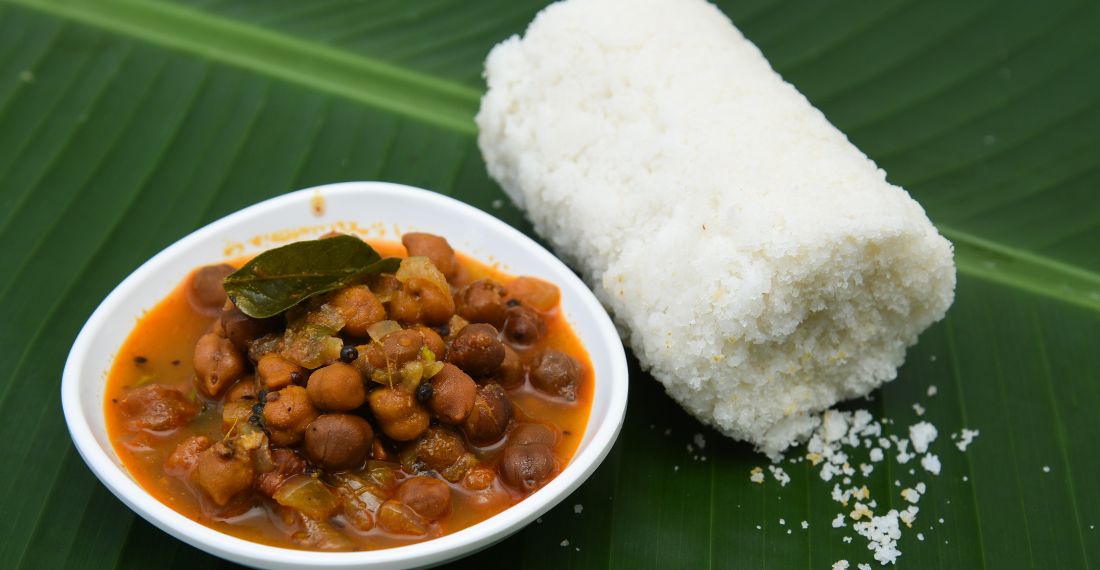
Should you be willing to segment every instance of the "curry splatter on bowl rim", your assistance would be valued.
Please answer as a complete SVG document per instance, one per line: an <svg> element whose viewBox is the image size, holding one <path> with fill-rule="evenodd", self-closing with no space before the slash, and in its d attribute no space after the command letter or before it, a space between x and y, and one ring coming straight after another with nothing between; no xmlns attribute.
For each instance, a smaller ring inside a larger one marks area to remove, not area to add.
<svg viewBox="0 0 1100 570"><path fill-rule="evenodd" d="M93 312L74 342L63 371L61 394L66 423L79 453L101 482L132 510L162 530L202 550L242 564L272 568L404 568L437 564L480 550L516 532L566 498L592 474L609 452L623 424L629 383L625 353L611 319L588 288L567 266L527 236L481 210L436 193L398 184L379 182L347 182L310 188L282 195L240 210L191 233L151 258L122 281ZM563 311L588 351L595 371L595 389L586 433L571 462L543 488L507 510L471 527L425 542L375 551L328 553L267 546L226 535L178 513L149 494L127 472L110 443L105 425L103 394L108 369L137 319L170 292L194 267L254 253L292 241L314 238L332 230L373 238L390 239L417 228L446 234L458 250L515 274L537 275L561 286Z"/></svg>

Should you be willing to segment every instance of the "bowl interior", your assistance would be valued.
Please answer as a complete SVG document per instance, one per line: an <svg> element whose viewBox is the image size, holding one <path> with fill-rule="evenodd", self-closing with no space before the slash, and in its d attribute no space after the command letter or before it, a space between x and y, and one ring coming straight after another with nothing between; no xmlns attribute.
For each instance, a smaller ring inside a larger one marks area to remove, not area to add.
<svg viewBox="0 0 1100 570"><path fill-rule="evenodd" d="M393 568L438 563L484 547L514 532L562 500L598 466L614 442L623 419L628 384L624 351L610 319L584 284L566 266L527 237L485 213L438 194L388 183L360 182L329 185L283 195L232 214L189 235L152 258L121 283L95 311L76 340L65 367L62 388L66 420L78 450L98 477L120 498L143 517L177 537L210 552L241 563L281 568L328 567L364 567ZM397 240L403 232L422 230L444 235L457 250L489 263L497 263L507 273L539 276L561 286L563 312L589 352L596 380L591 413L584 437L571 463L548 485L515 506L475 526L424 543L373 552L343 553L316 553L264 546L224 535L176 513L143 491L126 471L110 443L105 425L103 391L114 356L142 313L163 299L194 267L252 254L296 240L311 239L333 230L374 238Z"/></svg>

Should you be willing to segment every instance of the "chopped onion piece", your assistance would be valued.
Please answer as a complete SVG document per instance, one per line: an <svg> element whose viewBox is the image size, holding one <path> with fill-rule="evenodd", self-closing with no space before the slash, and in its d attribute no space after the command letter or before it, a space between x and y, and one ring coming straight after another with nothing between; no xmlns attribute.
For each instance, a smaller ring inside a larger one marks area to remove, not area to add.
<svg viewBox="0 0 1100 570"><path fill-rule="evenodd" d="M318 480L308 475L295 475L282 484L275 493L273 497L280 505L297 510L307 517L318 520L324 520L330 517L339 507L339 499Z"/></svg>
<svg viewBox="0 0 1100 570"><path fill-rule="evenodd" d="M423 379L429 379L433 377L441 371L444 366L444 363L436 361L434 362L424 364Z"/></svg>
<svg viewBox="0 0 1100 570"><path fill-rule="evenodd" d="M414 278L418 278L426 280L430 282L434 285L444 294L450 297L450 287L443 273L426 257L413 256L403 259L395 276L403 284Z"/></svg>
<svg viewBox="0 0 1100 570"><path fill-rule="evenodd" d="M406 363L401 370L401 387L405 390L411 393L415 391L424 377L424 366L419 360L414 360Z"/></svg>
<svg viewBox="0 0 1100 570"><path fill-rule="evenodd" d="M382 338L391 333L402 330L400 324L392 320L384 320L372 324L368 326L367 331L372 340L377 342L381 342Z"/></svg>

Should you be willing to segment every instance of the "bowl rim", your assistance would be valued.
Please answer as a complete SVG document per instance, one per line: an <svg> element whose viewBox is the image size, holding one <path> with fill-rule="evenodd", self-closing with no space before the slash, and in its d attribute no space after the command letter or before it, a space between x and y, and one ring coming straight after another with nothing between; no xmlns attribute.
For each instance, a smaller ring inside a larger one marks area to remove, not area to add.
<svg viewBox="0 0 1100 570"><path fill-rule="evenodd" d="M597 469L611 449L624 422L629 382L625 351L613 322L589 288L564 263L532 239L506 223L477 208L444 195L405 185L386 182L361 181L326 184L286 193L243 208L191 232L151 257L120 282L101 302L78 333L66 360L61 381L61 400L67 428L79 454L100 481L128 507L149 522L181 540L217 556L245 564L335 568L420 566L438 563L480 550L518 531L570 495ZM605 419L598 425L588 424L587 429L594 429L590 441L575 453L568 465L544 487L513 506L476 524L432 540L379 550L333 553L271 546L227 535L180 514L149 494L99 445L81 402L81 388L95 373L82 371L93 340L129 293L167 264L171 258L241 222L296 201L308 201L319 192L326 198L349 194L424 201L463 216L518 243L539 264L556 268L564 277L567 286L578 291L576 313L592 317L600 339L611 348L609 373L599 381L612 383Z"/></svg>

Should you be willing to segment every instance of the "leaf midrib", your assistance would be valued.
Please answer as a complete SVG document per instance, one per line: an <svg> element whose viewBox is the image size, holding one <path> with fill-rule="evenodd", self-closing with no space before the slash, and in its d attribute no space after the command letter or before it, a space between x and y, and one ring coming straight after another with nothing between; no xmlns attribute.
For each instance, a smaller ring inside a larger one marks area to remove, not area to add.
<svg viewBox="0 0 1100 570"><path fill-rule="evenodd" d="M0 0L151 43L187 52L250 71L274 77L468 135L477 135L473 119L482 93L473 88L360 55L186 7L143 0ZM959 272L1100 312L1100 273L994 242L939 224L938 229L956 245L956 264Z"/></svg>

